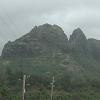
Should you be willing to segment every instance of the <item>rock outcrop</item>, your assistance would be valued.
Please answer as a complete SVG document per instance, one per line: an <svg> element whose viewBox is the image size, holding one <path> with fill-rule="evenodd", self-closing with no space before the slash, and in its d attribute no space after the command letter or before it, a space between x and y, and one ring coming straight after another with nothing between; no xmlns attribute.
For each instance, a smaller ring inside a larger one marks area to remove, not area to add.
<svg viewBox="0 0 100 100"><path fill-rule="evenodd" d="M60 27L56 25L45 24L40 26L35 26L29 33L14 41L15 42L10 42L10 41L5 45L3 50L2 53L1 57L4 58L22 57L31 57L38 56L42 55L51 54L54 52L67 52L67 45L68 41L67 37L64 32Z"/></svg>
<svg viewBox="0 0 100 100"><path fill-rule="evenodd" d="M83 52L83 51L87 50L87 39L83 32L80 28L76 28L78 29L75 29L70 37L69 42L69 47L71 51L79 52Z"/></svg>

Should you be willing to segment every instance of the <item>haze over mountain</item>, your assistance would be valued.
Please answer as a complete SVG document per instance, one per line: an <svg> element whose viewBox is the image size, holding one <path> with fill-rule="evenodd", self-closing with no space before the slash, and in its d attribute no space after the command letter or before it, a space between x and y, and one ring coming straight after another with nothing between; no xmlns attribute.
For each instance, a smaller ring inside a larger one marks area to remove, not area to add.
<svg viewBox="0 0 100 100"><path fill-rule="evenodd" d="M9 41L5 46L2 53L2 57L5 57L3 58L7 57L9 58L10 56L10 58L14 56L14 57L19 56L35 57L33 56L35 55L39 55L48 53L64 51L67 52L67 47L68 41L67 37L64 32L60 27L56 25L45 24L37 27L36 25L28 34L27 34L22 37L18 39L13 42L11 42Z"/></svg>
<svg viewBox="0 0 100 100"><path fill-rule="evenodd" d="M0 100L21 100L25 97L25 100L100 100L100 0L0 0ZM23 91L23 96L22 94ZM52 92L52 97L51 95Z"/></svg>
<svg viewBox="0 0 100 100"><path fill-rule="evenodd" d="M1 93L0 98L2 100L1 98L7 98L3 100L20 100L21 100L22 92L22 81L18 79L22 79L23 74L24 75L28 75L29 79L26 79L26 91L25 96L27 97L26 100L41 100L39 99L44 100L48 98L50 98L50 90L51 77L54 76L56 81L55 84L56 85L54 93L54 100L58 100L59 97L64 98L61 100L66 100L66 98L69 98L69 100L96 100L94 99L99 100L100 98L100 88L99 90L100 84L100 40L93 39L87 39L87 38L84 33L80 28L75 29L69 39L68 39L66 35L60 26L57 25L43 24L44 25L36 26L28 33L19 38L14 41L8 41L5 45L3 49L2 54L0 58L0 76L1 74L0 81L1 86L0 93ZM4 95L4 93L9 93L9 95ZM27 83L31 85L27 86ZM10 92L5 92L6 90ZM6 89L3 87L7 87ZM21 98L19 99L16 98Z"/></svg>
<svg viewBox="0 0 100 100"><path fill-rule="evenodd" d="M13 62L13 68L11 69L16 69L24 71L28 73L35 73L34 71L38 69L39 73L44 74L46 74L49 70L50 74L53 70L54 75L56 70L56 75L59 75L58 71L62 71L62 75L63 74L67 72L73 72L73 74L73 75L70 74L73 77L77 77L77 78L86 80L84 76L84 74L89 78L94 78L94 79L99 77L100 75L100 69L98 65L99 65L100 59L100 42L99 40L91 39L87 39L85 35L81 29L79 28L75 29L69 39L68 41L68 39L61 27L58 26L58 25L42 24L44 25L36 26L30 31L30 32L18 39L13 42L10 41L6 44L5 45L2 52L1 59L4 59L4 62L6 59L10 62L14 61ZM23 64L24 62L24 65L22 70L20 67L20 65L19 64L16 68L16 63ZM9 63L5 66L12 66L12 63ZM41 69L44 70L44 73L41 72ZM45 58L45 62L41 61ZM23 59L23 63L22 62L22 60L17 60L19 59ZM33 58L35 62L31 62L33 61ZM53 64L52 66L53 62L55 62L54 65ZM28 64L31 66L26 66ZM82 71L83 71L83 73L79 73ZM46 64L49 63L49 66ZM35 70L32 72L30 71ZM15 59L15 61L12 60ZM51 58L52 60L52 61L50 60ZM38 63L39 61L40 63L40 64ZM77 75L73 76L75 74ZM84 73L86 73L87 71L87 74ZM59 59L59 63L58 61ZM55 64L55 68L54 66Z"/></svg>
<svg viewBox="0 0 100 100"><path fill-rule="evenodd" d="M100 33L99 35L100 29L100 25L99 21L100 15L99 13L100 9L100 1L98 0L92 0L92 3L91 0L69 0L47 0L39 1L41 0L7 0L6 2L2 0L0 2L0 14L1 12L0 19L0 43L4 44L3 45L9 40L13 41L14 40L20 37L26 33L29 32L30 29L36 25L39 25L45 23L56 24L62 27L67 35L69 36L75 28L79 27L83 30L84 30L85 35L89 38L93 38L100 39ZM3 49L3 46L2 47Z"/></svg>
<svg viewBox="0 0 100 100"><path fill-rule="evenodd" d="M67 37L67 36L62 29L62 28L57 25L43 24L44 25L36 26L30 31L30 32L18 39L13 42L9 41L4 47L1 57L5 57L4 58L8 57L8 58L20 56L23 57L34 57L35 53L37 55L41 54L45 55L51 53L49 52L53 53L60 52L65 53L73 51L74 52L87 52L89 53L95 51L94 49L99 49L99 45L100 41L95 39L87 39L85 35L81 29L79 28L75 29L69 39L69 41ZM96 51L97 55L99 54Z"/></svg>

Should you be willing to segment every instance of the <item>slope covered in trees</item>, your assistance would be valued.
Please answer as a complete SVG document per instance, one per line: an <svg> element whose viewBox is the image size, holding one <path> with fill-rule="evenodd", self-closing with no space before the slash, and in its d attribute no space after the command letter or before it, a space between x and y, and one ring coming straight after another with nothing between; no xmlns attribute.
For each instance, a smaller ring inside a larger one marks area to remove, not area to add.
<svg viewBox="0 0 100 100"><path fill-rule="evenodd" d="M4 46L0 60L0 99L5 100L21 100L22 94L22 78L24 74L29 75L31 77L27 79L26 84L30 84L31 85L26 85L26 90L25 99L28 100L49 100L50 98L50 92L51 88L50 83L53 75L54 76L56 81L55 84L54 100L86 100L99 100L100 98L99 94L100 90L99 91L100 85L100 54L100 42L99 40L91 39L87 39L85 35L80 28L75 29L70 37L68 41L67 37L64 32L60 27L56 25L45 24L43 25L34 27L30 32L18 39L13 42L10 41Z"/></svg>

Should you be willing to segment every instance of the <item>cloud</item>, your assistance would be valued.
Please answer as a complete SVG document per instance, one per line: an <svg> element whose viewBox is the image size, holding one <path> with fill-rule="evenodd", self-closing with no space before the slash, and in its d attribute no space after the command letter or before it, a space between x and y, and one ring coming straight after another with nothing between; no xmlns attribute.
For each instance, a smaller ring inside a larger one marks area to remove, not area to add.
<svg viewBox="0 0 100 100"><path fill-rule="evenodd" d="M25 34L30 31L33 26L43 24L45 23L56 24L60 25L68 36L70 35L75 28L79 27L83 30L87 37L92 38L100 39L100 22L99 24L100 16L100 12L99 14L100 8L100 0L0 0L0 42L3 46L8 40L14 40Z"/></svg>

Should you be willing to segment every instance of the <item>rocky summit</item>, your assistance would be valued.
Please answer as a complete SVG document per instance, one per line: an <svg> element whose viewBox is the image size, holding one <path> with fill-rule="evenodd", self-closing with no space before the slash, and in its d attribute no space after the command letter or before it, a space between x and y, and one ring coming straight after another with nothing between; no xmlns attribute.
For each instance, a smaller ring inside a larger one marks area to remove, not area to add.
<svg viewBox="0 0 100 100"><path fill-rule="evenodd" d="M22 58L26 57L27 58L39 56L51 55L51 56L56 53L67 53L72 51L72 52L76 51L74 52L87 52L89 47L88 46L88 41L82 30L79 28L75 29L70 37L69 41L67 37L67 36L62 29L62 28L57 25L43 24L45 25L36 26L28 33L20 38L15 40L14 42L8 41L7 45L6 43L2 52L1 58L13 58L24 57Z"/></svg>
<svg viewBox="0 0 100 100"><path fill-rule="evenodd" d="M40 55L44 55L48 54L50 55L54 53L55 52L67 52L67 50L68 46L67 48L68 41L67 37L61 27L60 27L56 25L45 24L40 26L35 26L29 33L14 41L15 42L10 42L10 41L5 45L3 50L2 53L1 57L4 58L23 57L32 57Z"/></svg>
<svg viewBox="0 0 100 100"><path fill-rule="evenodd" d="M71 36L70 35L69 44L70 50L78 52L76 51L85 51L83 50L87 49L87 39L83 32L80 28L78 28L74 30Z"/></svg>

